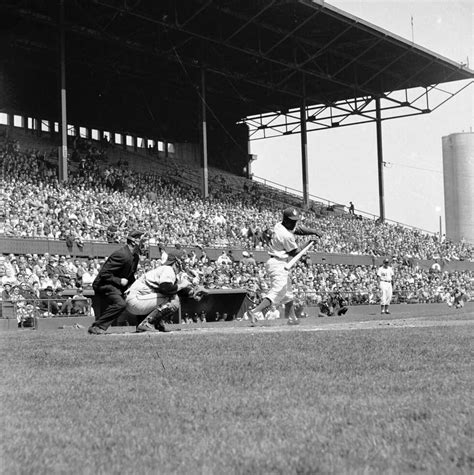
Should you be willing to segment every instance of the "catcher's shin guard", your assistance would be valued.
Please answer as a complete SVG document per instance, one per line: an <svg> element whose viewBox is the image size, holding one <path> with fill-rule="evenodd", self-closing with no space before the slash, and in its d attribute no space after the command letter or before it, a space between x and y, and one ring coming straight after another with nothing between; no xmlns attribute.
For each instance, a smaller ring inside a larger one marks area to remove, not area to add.
<svg viewBox="0 0 474 475"><path fill-rule="evenodd" d="M140 331L149 331L150 327L153 327L157 330L162 331L166 331L163 322L163 320L172 315L176 311L176 307L173 303L169 302L158 307L154 310L138 325L137 330Z"/></svg>

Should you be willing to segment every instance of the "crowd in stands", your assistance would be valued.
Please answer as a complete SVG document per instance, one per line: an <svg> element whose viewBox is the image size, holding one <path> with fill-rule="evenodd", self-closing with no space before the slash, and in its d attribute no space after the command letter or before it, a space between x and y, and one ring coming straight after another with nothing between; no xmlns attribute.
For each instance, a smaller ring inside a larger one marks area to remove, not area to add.
<svg viewBox="0 0 474 475"><path fill-rule="evenodd" d="M39 298L49 298L42 294L46 291L57 293L69 289L91 290L93 282L104 260L96 258L80 259L69 256L28 254L17 256L10 254L0 257L0 276L1 290L9 291L16 286L25 285L34 290ZM350 304L373 304L378 302L379 295L376 270L376 266L313 264L309 262L299 263L292 274L293 283L297 300L302 305L317 305L330 294L339 291ZM209 289L245 289L250 299L258 303L268 289L269 281L263 263L257 263L250 255L239 260L234 259L231 252L224 252L216 261L210 261L205 252L186 251L182 250L186 272L192 277L194 282ZM427 270L400 262L395 262L395 302L404 303L424 303L447 302L454 291L459 288L469 299L474 299L474 272L444 272L431 269ZM140 262L138 275L162 264L161 259L151 259L143 257Z"/></svg>
<svg viewBox="0 0 474 475"><path fill-rule="evenodd" d="M70 180L60 183L57 178L57 166L46 161L45 154L37 150L23 150L18 142L5 140L0 145L0 161L3 177L2 184L5 207L2 234L8 237L31 237L65 240L69 243L75 242L81 247L85 241L119 242L123 240L128 230L134 228L143 229L150 235L152 244L170 245L179 242L186 246L199 245L206 247L237 247L247 249L266 249L274 224L281 219L281 208L270 202L261 186L246 182L241 190L230 190L221 179L211 182L211 197L203 201L198 190L177 180L177 170L167 176L153 172L139 173L123 161L118 165L103 165L104 151L87 143L80 143L74 151L78 164L70 167ZM315 251L404 258L459 260L474 260L474 247L463 242L440 241L437 237L415 230L362 218L350 213L322 216L308 210L305 214L305 221L323 232L323 238L316 243Z"/></svg>

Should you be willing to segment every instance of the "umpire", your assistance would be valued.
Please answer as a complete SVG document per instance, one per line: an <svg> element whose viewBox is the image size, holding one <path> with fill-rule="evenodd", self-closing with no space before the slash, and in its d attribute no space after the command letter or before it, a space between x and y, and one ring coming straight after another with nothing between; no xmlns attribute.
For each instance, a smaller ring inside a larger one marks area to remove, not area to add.
<svg viewBox="0 0 474 475"><path fill-rule="evenodd" d="M144 232L138 231L131 231L127 237L127 244L111 254L103 265L93 283L93 288L98 300L99 314L94 323L88 329L88 333L92 335L98 335L106 333L107 329L114 320L120 316L126 306L124 295L125 290L135 281L135 273L137 269L140 254L146 253L146 246L143 238Z"/></svg>

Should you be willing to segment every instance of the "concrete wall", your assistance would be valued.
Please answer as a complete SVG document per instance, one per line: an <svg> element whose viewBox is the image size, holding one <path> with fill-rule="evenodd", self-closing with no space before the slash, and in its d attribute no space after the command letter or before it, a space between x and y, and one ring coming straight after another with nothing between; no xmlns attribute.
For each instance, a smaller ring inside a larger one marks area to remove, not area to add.
<svg viewBox="0 0 474 475"><path fill-rule="evenodd" d="M110 244L103 242L85 242L82 249L75 244L71 250L67 248L65 241L42 239L19 239L2 237L0 241L0 254L41 254L45 253L63 255L70 255L74 257L83 258L93 257L106 258L116 249L124 244ZM313 264L348 265L373 265L377 266L381 264L384 256L376 257L364 255L317 253L309 253ZM464 261L441 262L442 270L470 270L474 271L474 262ZM216 260L222 252L222 248L206 248L206 253L211 260ZM267 251L254 251L253 255L257 262L265 262L268 258ZM424 260L413 260L419 266L426 269L431 267L434 261ZM232 249L233 256L238 261L242 259L243 249ZM156 258L160 255L157 246L151 246L150 251L150 258ZM187 251L194 249L189 246L184 246ZM200 250L195 249L197 255L200 256Z"/></svg>

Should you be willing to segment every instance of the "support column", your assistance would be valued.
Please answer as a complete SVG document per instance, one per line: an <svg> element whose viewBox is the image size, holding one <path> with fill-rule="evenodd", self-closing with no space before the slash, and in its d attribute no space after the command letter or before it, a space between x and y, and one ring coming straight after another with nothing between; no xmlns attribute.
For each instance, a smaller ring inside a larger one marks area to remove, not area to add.
<svg viewBox="0 0 474 475"><path fill-rule="evenodd" d="M376 108L376 122L377 144L377 151L378 173L379 197L379 211L380 221L383 222L385 221L384 188L383 167L384 166L383 157L382 127L381 111L380 104L380 97L375 98Z"/></svg>
<svg viewBox="0 0 474 475"><path fill-rule="evenodd" d="M245 178L250 179L251 179L252 175L252 163L256 158L256 156L251 153L251 143L249 135L249 129L247 125L245 125L246 129L247 143L247 162Z"/></svg>
<svg viewBox="0 0 474 475"><path fill-rule="evenodd" d="M67 118L66 95L66 77L65 54L65 39L64 16L65 2L64 0L60 0L60 70L60 93L61 111L60 128L61 144L59 150L59 180L64 181L68 180L67 159L68 152L67 147Z"/></svg>
<svg viewBox="0 0 474 475"><path fill-rule="evenodd" d="M202 167L203 171L202 194L203 199L207 199L209 194L208 185L208 161L207 138L207 120L206 97L205 76L205 72L204 68L201 68L201 109L202 131Z"/></svg>
<svg viewBox="0 0 474 475"><path fill-rule="evenodd" d="M54 139L55 133L55 120L53 119L49 119L49 126L50 124L49 133L49 137L52 139Z"/></svg>
<svg viewBox="0 0 474 475"><path fill-rule="evenodd" d="M42 119L34 119L35 130L35 134L39 137L43 136L42 135Z"/></svg>
<svg viewBox="0 0 474 475"><path fill-rule="evenodd" d="M306 94L305 77L303 73L302 80L302 90L303 94L300 109L300 123L301 149L302 169L303 201L303 205L306 210L309 205L309 198L308 175L308 152L307 147L306 104Z"/></svg>

